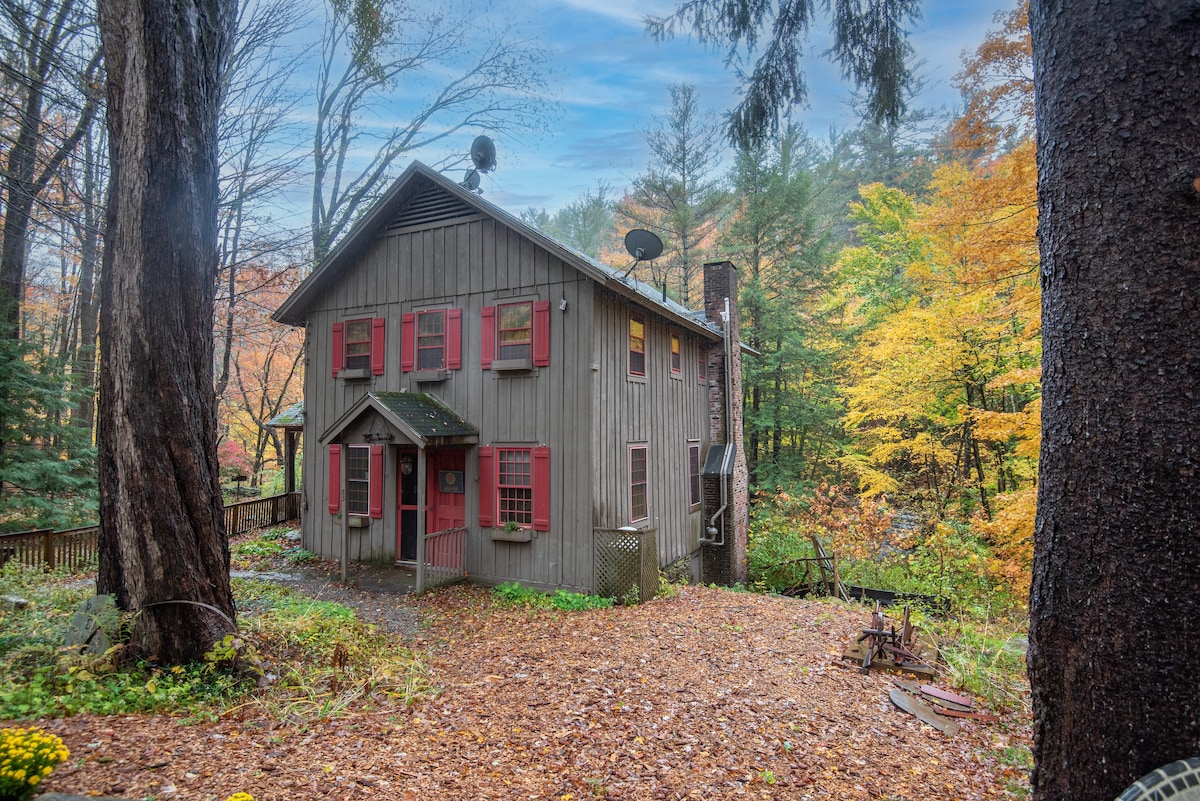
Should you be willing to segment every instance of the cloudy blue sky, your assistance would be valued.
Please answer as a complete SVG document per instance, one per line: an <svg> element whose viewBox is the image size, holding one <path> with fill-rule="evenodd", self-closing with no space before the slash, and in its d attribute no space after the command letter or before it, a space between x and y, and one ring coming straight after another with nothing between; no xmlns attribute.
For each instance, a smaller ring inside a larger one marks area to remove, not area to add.
<svg viewBox="0 0 1200 801"><path fill-rule="evenodd" d="M669 106L669 86L685 81L697 86L702 107L719 115L737 103L736 79L722 66L722 55L684 37L658 44L645 35L643 20L647 14L665 15L673 9L673 0L449 0L409 0L417 4L478 7L481 41L485 30L507 26L536 42L546 55L545 131L496 136L499 168L481 180L485 197L514 213L533 207L556 211L602 181L621 193L647 167L649 156L643 134ZM1018 0L924 0L924 15L912 33L925 87L916 104L922 108L951 111L959 100L951 78L960 69L963 50L974 50L993 23L994 13L1013 9ZM805 68L811 103L798 117L816 139L827 139L832 126L849 129L856 121L847 104L852 89L820 54L830 46L823 17L814 27ZM464 134L461 142L443 140L426 150L406 155L393 171L397 175L413 157L432 165L441 163L455 150L465 155L476 132ZM295 187L279 209L300 228L307 222L307 202L304 187ZM319 14L298 35L297 48L311 54L320 38ZM378 108L385 120L406 116L403 87ZM297 83L304 123L311 113L302 98L311 97L314 72L302 72Z"/></svg>
<svg viewBox="0 0 1200 801"><path fill-rule="evenodd" d="M531 206L554 210L580 196L600 178L620 190L647 166L648 156L642 133L669 102L668 86L685 81L697 85L703 105L721 113L736 102L736 82L721 64L721 54L684 39L658 45L645 34L642 21L647 13L666 13L672 5L658 0L535 0L528 9L548 50L554 80L548 88L556 100L549 133L499 139L499 169L482 180L486 198L516 212ZM918 56L927 62L922 72L926 86L918 101L921 107L951 110L959 100L951 78L960 69L963 50L974 50L993 23L993 14L1013 8L1016 0L925 0L923 18L913 33ZM808 45L812 55L806 72L811 95L810 106L799 118L815 137L826 137L831 126L847 127L855 121L845 104L852 88L841 80L837 71L819 55L830 45L819 29Z"/></svg>

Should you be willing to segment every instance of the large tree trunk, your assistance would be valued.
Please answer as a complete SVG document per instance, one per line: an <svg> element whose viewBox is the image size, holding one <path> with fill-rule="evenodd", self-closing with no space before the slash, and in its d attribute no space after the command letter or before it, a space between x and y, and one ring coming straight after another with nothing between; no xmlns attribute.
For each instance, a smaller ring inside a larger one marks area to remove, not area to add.
<svg viewBox="0 0 1200 801"><path fill-rule="evenodd" d="M1035 722L1034 798L1110 800L1140 776L1168 762L1200 754L1200 687L1194 669L1200 658L1200 426L1196 425L1200 406L1200 151L1197 146L1200 123L1200 6L1197 2L1101 3L1091 0L1047 0L1031 6L1036 95L1043 302L1043 439L1032 592L1029 666Z"/></svg>
<svg viewBox="0 0 1200 801"><path fill-rule="evenodd" d="M101 550L98 591L115 594L120 608L139 611L132 643L141 654L171 663L199 658L218 639L235 628L228 551L218 479L212 333L215 276L218 178L216 130L222 61L233 34L235 0L100 0L99 15L106 62L111 173L107 211L107 239L102 273L100 426Z"/></svg>

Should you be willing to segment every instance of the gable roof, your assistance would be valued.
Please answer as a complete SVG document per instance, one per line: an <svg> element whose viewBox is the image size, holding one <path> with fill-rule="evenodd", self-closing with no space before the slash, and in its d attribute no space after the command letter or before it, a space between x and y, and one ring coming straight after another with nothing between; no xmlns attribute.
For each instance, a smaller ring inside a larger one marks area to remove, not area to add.
<svg viewBox="0 0 1200 801"><path fill-rule="evenodd" d="M332 424L319 438L319 443L325 443L337 436L368 410L373 410L420 448L432 444L463 444L475 442L478 437L477 429L432 395L421 393L397 392L372 392L365 394Z"/></svg>
<svg viewBox="0 0 1200 801"><path fill-rule="evenodd" d="M302 400L293 404L263 425L266 427L275 427L287 429L302 429L304 422L304 401Z"/></svg>
<svg viewBox="0 0 1200 801"><path fill-rule="evenodd" d="M660 291L553 239L500 208L421 163L414 161L339 243L272 315L276 321L298 326L304 324L309 310L384 231L449 222L462 222L490 217L511 228L606 288L694 332L713 340L721 338L719 329L705 320L703 312L692 311L669 298L663 298Z"/></svg>

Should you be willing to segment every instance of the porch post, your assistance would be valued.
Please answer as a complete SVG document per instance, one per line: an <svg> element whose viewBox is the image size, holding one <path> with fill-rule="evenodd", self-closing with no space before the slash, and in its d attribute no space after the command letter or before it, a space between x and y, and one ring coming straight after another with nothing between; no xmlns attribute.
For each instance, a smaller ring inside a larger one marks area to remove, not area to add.
<svg viewBox="0 0 1200 801"><path fill-rule="evenodd" d="M423 445L418 445L416 472L417 476L417 508L416 591L419 594L424 592L426 579L426 506L427 502L426 481L427 464L426 459L426 451Z"/></svg>

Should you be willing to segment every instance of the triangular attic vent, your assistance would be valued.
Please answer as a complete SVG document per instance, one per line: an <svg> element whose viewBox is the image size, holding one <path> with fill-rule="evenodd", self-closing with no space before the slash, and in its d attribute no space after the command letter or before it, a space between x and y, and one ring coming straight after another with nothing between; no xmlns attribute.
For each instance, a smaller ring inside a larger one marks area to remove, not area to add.
<svg viewBox="0 0 1200 801"><path fill-rule="evenodd" d="M389 231L426 226L459 220L463 218L479 216L479 211L464 201L435 186L429 185L422 188L411 201L388 226Z"/></svg>

